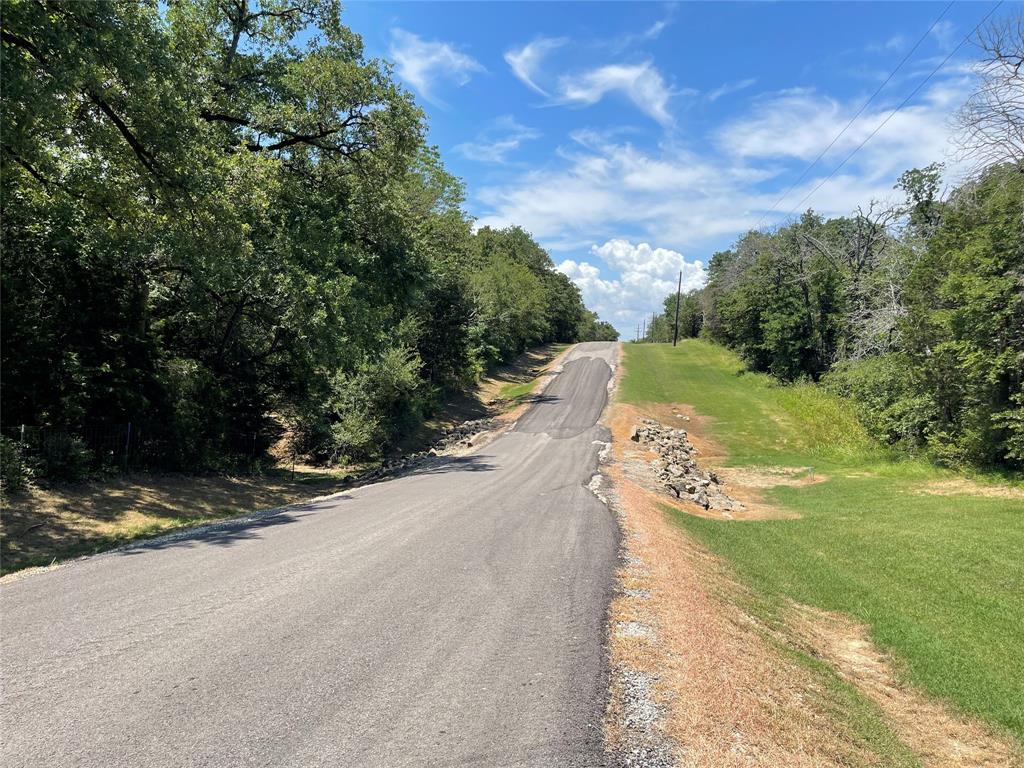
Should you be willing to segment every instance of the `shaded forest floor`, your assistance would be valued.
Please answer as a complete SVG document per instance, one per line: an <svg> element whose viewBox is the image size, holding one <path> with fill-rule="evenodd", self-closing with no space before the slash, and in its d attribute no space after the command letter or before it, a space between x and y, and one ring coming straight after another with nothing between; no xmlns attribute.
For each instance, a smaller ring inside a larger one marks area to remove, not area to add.
<svg viewBox="0 0 1024 768"><path fill-rule="evenodd" d="M0 525L0 573L6 574L33 566L46 566L62 559L99 552L139 539L161 534L180 528L204 524L336 492L350 486L362 471L375 466L322 467L284 463L255 474L162 474L141 472L67 485L41 482L23 492L4 499ZM432 443L443 428L471 419L497 416L521 404L524 394L534 387L544 369L570 345L549 345L526 352L512 363L489 372L474 390L452 395L435 416L425 423L397 447L401 454L421 450ZM506 394L509 387L518 389L511 395Z"/></svg>
<svg viewBox="0 0 1024 768"><path fill-rule="evenodd" d="M627 345L616 414L628 414L619 428L618 446L642 415L688 430L702 467L718 471L727 492L743 500L749 513L728 519L657 493L631 508L640 548L656 560L677 557L718 575L703 578L701 588L730 618L722 631L746 648L753 632L771 652L749 670L750 648L739 659L707 667L741 698L765 681L758 707L725 708L718 723L685 706L701 698L676 693L666 701L678 734L691 744L702 723L728 742L730 722L743 745L723 742L720 764L732 764L733 748L748 748L766 764L1021 765L1024 738L1024 673L1017 650L1024 644L1024 561L1024 494L1020 478L957 474L887 450L867 438L848 404L811 385L780 386L766 377L745 373L729 351L700 341L687 341L675 349L667 345ZM791 734L798 750L785 759L764 751L780 744L757 736L780 731L768 722L814 722L818 716L837 719L829 755L811 753L798 729ZM697 626L680 644L685 664L697 663L707 630ZM766 720L744 720L741 714L759 708ZM765 669L802 669L782 679ZM747 675L748 689L730 675ZM673 619L673 633L685 624Z"/></svg>

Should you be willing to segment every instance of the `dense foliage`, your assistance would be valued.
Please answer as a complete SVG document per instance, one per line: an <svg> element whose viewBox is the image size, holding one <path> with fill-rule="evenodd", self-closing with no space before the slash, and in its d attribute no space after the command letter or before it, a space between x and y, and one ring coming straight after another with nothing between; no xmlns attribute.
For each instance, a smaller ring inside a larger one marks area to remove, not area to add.
<svg viewBox="0 0 1024 768"><path fill-rule="evenodd" d="M435 404L438 391L472 382L484 367L541 342L598 338L609 333L582 304L579 292L527 233L517 228L473 232L458 180L446 173L435 150L425 144L424 115L383 62L365 59L360 38L341 24L337 0L173 0L76 2L5 0L2 19L3 417L6 426L23 423L75 430L87 425L130 421L160 448L151 459L166 466L213 466L232 450L234 435L289 428L305 450L324 458L376 455Z"/></svg>
<svg viewBox="0 0 1024 768"><path fill-rule="evenodd" d="M855 399L868 430L883 440L926 450L940 462L1016 467L1024 465L1024 165L998 164L939 200L939 167L909 171L898 182L906 194L905 205L826 221L812 212L773 232L749 232L730 250L715 254L709 266L709 283L700 293L684 297L680 335L703 334L738 351L751 369L770 373L785 381L820 380L829 388ZM666 313L653 323L656 340L663 340L674 310L675 296L666 299ZM693 306L700 303L700 319L691 325Z"/></svg>

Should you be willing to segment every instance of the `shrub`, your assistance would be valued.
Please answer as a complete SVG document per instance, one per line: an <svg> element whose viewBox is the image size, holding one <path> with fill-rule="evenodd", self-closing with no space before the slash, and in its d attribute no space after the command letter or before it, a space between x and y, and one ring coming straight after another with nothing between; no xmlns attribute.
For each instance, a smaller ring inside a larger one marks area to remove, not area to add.
<svg viewBox="0 0 1024 768"><path fill-rule="evenodd" d="M41 472L46 478L67 482L77 482L88 478L94 459L92 453L82 439L76 436L61 432L46 435L41 456Z"/></svg>
<svg viewBox="0 0 1024 768"><path fill-rule="evenodd" d="M914 386L910 367L902 355L894 353L866 359L843 361L835 365L820 381L828 390L841 396L850 398L857 404L857 415L871 436L888 443L901 443L908 447L920 447L926 443L932 406L930 398Z"/></svg>
<svg viewBox="0 0 1024 768"><path fill-rule="evenodd" d="M0 436L0 493L6 494L19 492L25 488L31 480L33 473L23 454L20 444L12 439Z"/></svg>

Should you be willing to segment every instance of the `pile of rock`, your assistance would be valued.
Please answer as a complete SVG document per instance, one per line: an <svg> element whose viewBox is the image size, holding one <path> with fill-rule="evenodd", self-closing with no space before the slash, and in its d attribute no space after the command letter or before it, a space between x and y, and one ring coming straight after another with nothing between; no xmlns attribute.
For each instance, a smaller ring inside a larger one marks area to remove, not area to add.
<svg viewBox="0 0 1024 768"><path fill-rule="evenodd" d="M437 453L457 447L472 447L475 437L481 432L488 431L498 426L494 419L482 418L460 423L451 427L444 428L441 433L441 439L435 443L431 450Z"/></svg>
<svg viewBox="0 0 1024 768"><path fill-rule="evenodd" d="M490 430L498 426L494 419L484 418L467 421L442 430L440 439L434 442L430 449L409 454L386 460L378 472L380 474L392 470L399 470L409 468L419 463L428 457L442 455L457 449L471 447L474 443L475 438L482 432Z"/></svg>
<svg viewBox="0 0 1024 768"><path fill-rule="evenodd" d="M702 470L693 457L700 451L689 441L685 430L667 427L654 420L644 419L632 429L631 439L652 449L660 455L657 465L659 479L668 490L678 498L687 499L706 509L726 511L743 509L742 504L731 498L723 491L720 480L715 473Z"/></svg>

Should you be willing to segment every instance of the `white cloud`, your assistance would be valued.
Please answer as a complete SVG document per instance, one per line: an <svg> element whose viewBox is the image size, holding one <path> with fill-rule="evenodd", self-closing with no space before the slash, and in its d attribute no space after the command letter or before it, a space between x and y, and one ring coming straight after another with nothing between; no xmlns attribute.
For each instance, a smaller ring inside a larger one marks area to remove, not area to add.
<svg viewBox="0 0 1024 768"><path fill-rule="evenodd" d="M533 90L545 96L550 96L536 81L540 65L547 55L568 42L567 38L551 38L539 37L519 49L511 49L505 53L504 58L517 78Z"/></svg>
<svg viewBox="0 0 1024 768"><path fill-rule="evenodd" d="M952 21L946 20L942 20L934 25L931 30L931 34L935 39L939 46L943 50L948 50L952 48L957 41L955 40L956 26Z"/></svg>
<svg viewBox="0 0 1024 768"><path fill-rule="evenodd" d="M867 52L876 54L903 50L907 44L907 39L902 35L898 34L892 36L883 42L878 42L872 43L866 46Z"/></svg>
<svg viewBox="0 0 1024 768"><path fill-rule="evenodd" d="M737 81L725 83L711 92L707 96L708 100L715 101L723 96L745 89L752 86L757 82L757 78L748 78Z"/></svg>
<svg viewBox="0 0 1024 768"><path fill-rule="evenodd" d="M578 285L588 306L618 327L624 336L643 317L649 317L652 312L660 312L664 298L676 290L679 273L682 272L682 288L684 292L701 287L707 280L703 262L686 260L681 253L670 249L654 247L647 243L635 244L626 239L613 238L600 245L591 245L590 257L617 273L619 277L607 278L602 275L602 269L589 261L564 260L556 267Z"/></svg>
<svg viewBox="0 0 1024 768"><path fill-rule="evenodd" d="M397 28L392 30L392 40L388 55L394 63L399 76L410 85L426 100L436 104L443 104L434 94L434 87L439 80L448 80L460 86L470 81L472 73L485 71L484 67L473 58L459 51L451 43L425 40L413 33Z"/></svg>
<svg viewBox="0 0 1024 768"><path fill-rule="evenodd" d="M790 183L846 124L860 103L844 104L815 91L793 90L757 100L753 109L722 128L715 140L721 151L700 153L666 141L654 150L638 149L624 135L579 131L571 134L572 144L560 147L550 166L523 172L504 183L478 188L476 197L481 223L500 227L517 222L535 234L547 247L557 251L577 250L581 241L619 237L644 239L677 249L719 248L748 228L777 223L891 112L891 108L868 109L772 214L767 214ZM970 90L970 82L958 73L931 86L917 104L905 107L841 169L803 204L827 215L845 215L862 203L894 197L893 185L902 170L945 160L951 178L958 172L950 144L948 118Z"/></svg>
<svg viewBox="0 0 1024 768"><path fill-rule="evenodd" d="M711 148L700 154L665 137L655 149L640 148L622 131L606 133L584 130L571 133L571 143L560 147L548 166L518 173L502 184L479 188L474 201L480 225L503 226L516 222L532 232L547 249L564 254L561 269L580 284L592 307L626 330L665 290L682 256L665 259L664 253L698 254L704 260L749 229L781 223L794 208L812 207L825 216L847 215L859 205L898 198L893 186L901 171L939 161L947 162L947 178L955 179L958 171L949 141L949 116L970 92L971 78L956 70L928 87L913 104L905 107L834 176L825 178L893 109L886 105L867 109L838 143L773 212L768 212L791 183L853 116L862 101L840 102L814 90L791 90L758 98L751 109L720 129ZM588 247L594 242L605 242L598 253ZM804 203L800 201L824 180ZM632 244L657 243L660 248Z"/></svg>
<svg viewBox="0 0 1024 768"><path fill-rule="evenodd" d="M480 188L478 198L488 210L480 219L480 223L501 226L516 222L524 226L554 250L564 250L584 240L628 234L678 246L684 244L697 245L722 234L736 232L755 224L759 215L753 210L745 210L751 203L749 187L765 177L765 173L738 162L726 168L681 148L668 148L658 153L646 153L631 144L588 131L573 133L574 144L561 150L564 166L526 172L505 185Z"/></svg>
<svg viewBox="0 0 1024 768"><path fill-rule="evenodd" d="M670 25L670 21L668 19L665 19L654 22L643 34L644 39L657 39L664 30Z"/></svg>
<svg viewBox="0 0 1024 768"><path fill-rule="evenodd" d="M970 83L969 78L958 76L933 85L919 103L910 105L895 113L892 107L874 106L863 112L827 152L822 161L823 169L840 161L872 134L881 123L889 118L885 125L855 157L861 176L879 177L911 167L945 159L949 152L949 115L966 96ZM757 101L751 113L725 125L717 137L718 146L729 155L744 159L796 159L810 163L850 121L859 106L856 100L845 104L812 90L794 89L771 95Z"/></svg>
<svg viewBox="0 0 1024 768"><path fill-rule="evenodd" d="M603 66L577 75L565 75L560 80L560 102L588 105L597 104L608 92L619 91L625 95L642 111L663 125L672 124L672 118L668 111L668 101L672 94L659 71L649 62L632 65L615 64Z"/></svg>
<svg viewBox="0 0 1024 768"><path fill-rule="evenodd" d="M455 149L468 159L481 162L506 163L508 154L518 149L524 141L535 140L542 135L539 131L521 124L511 116L504 116L494 121L491 127L477 136L476 140L456 145Z"/></svg>

